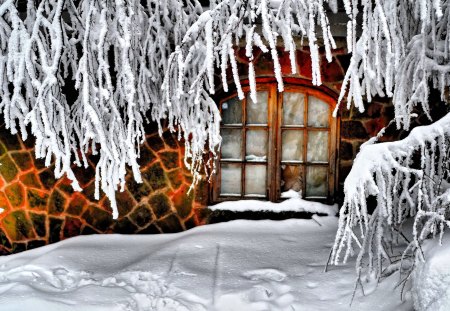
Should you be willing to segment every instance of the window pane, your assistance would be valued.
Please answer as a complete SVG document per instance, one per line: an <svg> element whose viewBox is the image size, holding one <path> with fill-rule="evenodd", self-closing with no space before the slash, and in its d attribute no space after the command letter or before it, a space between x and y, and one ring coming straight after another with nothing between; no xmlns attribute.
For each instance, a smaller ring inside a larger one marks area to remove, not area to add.
<svg viewBox="0 0 450 311"><path fill-rule="evenodd" d="M328 189L327 172L328 168L319 166L308 166L306 174L307 178L306 179L306 196L308 197L313 196L326 197Z"/></svg>
<svg viewBox="0 0 450 311"><path fill-rule="evenodd" d="M242 130L238 129L222 129L221 132L222 137L221 156L222 159L242 159Z"/></svg>
<svg viewBox="0 0 450 311"><path fill-rule="evenodd" d="M266 172L267 170L265 165L246 165L245 176L246 176L245 181L245 195L266 195Z"/></svg>
<svg viewBox="0 0 450 311"><path fill-rule="evenodd" d="M221 163L221 194L224 195L236 194L241 195L241 164L235 164Z"/></svg>
<svg viewBox="0 0 450 311"><path fill-rule="evenodd" d="M246 161L267 161L267 131L263 130L247 130L246 135Z"/></svg>
<svg viewBox="0 0 450 311"><path fill-rule="evenodd" d="M282 132L282 161L303 161L303 131L299 130L286 130Z"/></svg>
<svg viewBox="0 0 450 311"><path fill-rule="evenodd" d="M323 101L313 96L309 96L308 101L308 126L319 127L329 127L329 105Z"/></svg>
<svg viewBox="0 0 450 311"><path fill-rule="evenodd" d="M222 123L225 124L242 124L242 102L236 97L234 97L234 98L222 103L221 107L222 109Z"/></svg>
<svg viewBox="0 0 450 311"><path fill-rule="evenodd" d="M308 131L308 137L307 162L328 162L328 131Z"/></svg>
<svg viewBox="0 0 450 311"><path fill-rule="evenodd" d="M285 165L281 164L281 192L285 192L292 189L297 192L301 192L303 188L303 167L298 165L297 166L291 165Z"/></svg>
<svg viewBox="0 0 450 311"><path fill-rule="evenodd" d="M262 92L257 92L257 103L254 103L251 99L248 94L247 101L247 124L267 124L268 104L268 94L267 90Z"/></svg>
<svg viewBox="0 0 450 311"><path fill-rule="evenodd" d="M283 125L304 125L304 103L305 97L303 93L284 92L283 95Z"/></svg>

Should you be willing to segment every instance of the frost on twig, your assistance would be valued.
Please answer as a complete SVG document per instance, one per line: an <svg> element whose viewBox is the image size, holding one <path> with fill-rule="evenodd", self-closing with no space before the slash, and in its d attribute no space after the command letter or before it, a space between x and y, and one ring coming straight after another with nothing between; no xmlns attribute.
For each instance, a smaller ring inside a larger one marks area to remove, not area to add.
<svg viewBox="0 0 450 311"><path fill-rule="evenodd" d="M124 189L126 168L130 167L137 182L141 181L138 159L140 146L144 138L144 123L151 120L157 123L162 134L162 121L166 119L170 130L178 132L185 142L185 163L194 175L193 186L198 181L202 170L214 172L213 161L207 159L207 150L215 153L221 142L219 130L220 116L216 105L211 97L216 88L214 75L221 71L223 90L228 88L227 68L231 65L232 77L238 89L239 97L243 98L235 54L235 46L245 41L247 57L253 61L253 46L271 54L280 91L284 89L277 50L280 40L291 57L292 71L295 72L295 36L307 38L313 62L313 83L321 84L316 29L320 29L327 57L331 61L331 50L335 45L331 36L325 7L328 0L284 0L274 9L273 2L266 0L227 0L220 2L212 2L210 10L204 10L198 1L164 0L43 0L26 2L26 12L17 12L16 1L6 0L0 3L0 108L6 127L14 134L20 132L24 140L31 134L36 138L36 157L45 159L47 167L54 160L56 178L67 175L76 191L81 189L72 170L73 165L87 167L87 153L99 154L95 178L95 197L99 197L101 189L110 198L114 218L118 217L114 191ZM69 99L63 88L71 79L74 83L79 97ZM249 69L253 97L255 97L254 67L251 62ZM329 5L336 10L334 0Z"/></svg>
<svg viewBox="0 0 450 311"><path fill-rule="evenodd" d="M414 217L413 239L406 248L402 257L412 253L413 257L421 258L420 246L422 241L431 236L442 235L445 226L449 225L449 193L445 186L449 178L448 162L450 134L450 113L431 125L414 128L405 139L395 142L376 143L374 139L363 145L344 184L344 202L340 212L340 221L331 258L333 264L345 261L356 252L358 253L356 267L359 278L364 267L363 259L368 257L368 271L379 279L382 275L383 267L392 263L388 249L393 245L392 235L397 234L407 218ZM391 97L395 108L395 122L398 129L410 129L413 108L419 106L430 119L430 106L440 103L429 103L430 87L440 91L442 101L446 100L446 93L450 84L450 1L400 1L378 0L356 1L346 0L346 12L351 19L348 26L348 43L353 56L345 77L339 102L347 95L348 105L354 103L360 111L364 110L363 97L369 101L375 95ZM367 199L371 196L376 197L376 207L372 214L368 212ZM357 15L362 13L361 33L357 36L356 21Z"/></svg>
<svg viewBox="0 0 450 311"><path fill-rule="evenodd" d="M436 234L441 230L441 224L447 223L444 217L444 213L449 204L448 193L441 181L448 179L448 171L445 164L448 160L449 147L450 113L438 121L428 126L417 127L413 129L407 138L396 142L389 142L363 145L344 184L345 199L340 212L340 221L332 256L333 263L338 264L341 259L345 262L354 252L354 245L358 246L359 252L357 266L359 272L362 267L362 260L366 253L369 257L369 269L380 277L384 261L389 262L384 243L390 243L388 237L395 229L399 227L410 217L416 217L415 226L421 227L414 234L414 242L416 248L423 239L427 238L430 232ZM377 200L377 206L373 214L368 213L366 201L369 196L374 196ZM422 221L424 216L435 218L426 226ZM415 161L419 153L419 163ZM436 226L432 228L427 226Z"/></svg>
<svg viewBox="0 0 450 311"><path fill-rule="evenodd" d="M413 108L418 104L429 117L429 107L428 98L430 90L430 86L440 91L443 101L446 96L446 90L450 83L450 72L449 57L450 35L448 30L450 22L450 8L447 0L394 1L384 0L344 0L345 8L349 18L347 35L348 49L352 54L350 64L345 76L339 99L339 103L346 97L348 107L353 103L360 111L364 111L363 97L370 103L374 95L392 97L395 108L397 128L409 129Z"/></svg>
<svg viewBox="0 0 450 311"><path fill-rule="evenodd" d="M153 112L158 120L167 113L171 130L176 130L175 125L183 132L186 143L186 164L194 176L194 184L199 176L198 172L203 164L204 143L206 139L199 134L208 127L208 149L214 154L221 140L218 126L220 118L216 106L210 97L215 92L216 86L215 72L220 72L223 91L228 92L228 81L232 80L236 87L240 100L245 96L241 86L237 60L235 54L236 46L245 41L245 53L249 60L248 75L250 82L250 95L256 102L256 86L253 59L253 47L258 47L261 51L270 53L274 66L274 74L281 92L284 88L277 48L279 39L289 55L292 73L296 72L296 50L295 37L307 38L311 53L313 68L313 84L321 85L319 55L319 45L316 34L316 25L320 26L327 58L331 62L331 50L336 47L330 31L325 5L327 1L320 0L306 1L283 0L275 11L270 1L266 0L243 1L239 0L226 0L224 1L212 1L210 9L202 13L196 21L187 30L174 52L170 55L162 84L163 100L154 105ZM191 138L192 131L197 133L198 143ZM232 77L227 77L230 66ZM195 112L192 114L186 113L186 109Z"/></svg>

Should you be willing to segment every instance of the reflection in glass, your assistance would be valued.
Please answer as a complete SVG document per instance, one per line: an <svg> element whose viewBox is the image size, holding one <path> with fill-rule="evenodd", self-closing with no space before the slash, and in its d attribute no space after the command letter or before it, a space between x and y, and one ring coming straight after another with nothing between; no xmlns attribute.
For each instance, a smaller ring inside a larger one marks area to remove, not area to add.
<svg viewBox="0 0 450 311"><path fill-rule="evenodd" d="M267 124L268 122L268 93L266 90L261 92L257 92L257 103L253 102L253 101L248 94L247 101L247 114L246 116L247 120L247 124Z"/></svg>
<svg viewBox="0 0 450 311"><path fill-rule="evenodd" d="M323 101L315 97L309 95L308 102L308 126L319 127L329 127L329 105Z"/></svg>
<svg viewBox="0 0 450 311"><path fill-rule="evenodd" d="M221 163L221 195L231 195L229 194L240 195L241 193L241 167L239 164L235 164Z"/></svg>
<svg viewBox="0 0 450 311"><path fill-rule="evenodd" d="M221 132L222 137L221 156L222 159L242 159L242 137L240 129L222 129Z"/></svg>
<svg viewBox="0 0 450 311"><path fill-rule="evenodd" d="M228 125L231 124L242 124L242 102L237 98L239 97L235 97L222 103L221 107L222 109L222 124Z"/></svg>
<svg viewBox="0 0 450 311"><path fill-rule="evenodd" d="M308 162L328 162L328 131L308 131L308 136L307 159Z"/></svg>
<svg viewBox="0 0 450 311"><path fill-rule="evenodd" d="M304 103L305 97L303 93L284 92L283 95L283 125L295 125L300 126L298 125L304 126Z"/></svg>
<svg viewBox="0 0 450 311"><path fill-rule="evenodd" d="M308 166L306 174L306 196L309 197L313 196L316 197L326 197L328 189L327 174L327 167L317 166Z"/></svg>
<svg viewBox="0 0 450 311"><path fill-rule="evenodd" d="M285 192L292 189L293 190L300 193L303 189L303 166L285 165L281 165L281 192Z"/></svg>
<svg viewBox="0 0 450 311"><path fill-rule="evenodd" d="M267 131L263 130L247 130L246 135L246 160L251 161L267 161Z"/></svg>
<svg viewBox="0 0 450 311"><path fill-rule="evenodd" d="M267 177L266 172L267 170L265 165L246 165L246 169L245 173L246 177L245 182L245 195L266 195L266 181Z"/></svg>
<svg viewBox="0 0 450 311"><path fill-rule="evenodd" d="M282 132L282 161L303 161L303 130L286 130Z"/></svg>

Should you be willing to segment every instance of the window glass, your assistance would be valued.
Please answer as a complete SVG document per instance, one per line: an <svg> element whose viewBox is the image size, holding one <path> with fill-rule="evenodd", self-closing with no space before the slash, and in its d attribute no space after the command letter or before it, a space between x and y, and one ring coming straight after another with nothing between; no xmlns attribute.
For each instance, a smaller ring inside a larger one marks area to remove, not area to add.
<svg viewBox="0 0 450 311"><path fill-rule="evenodd" d="M247 130L246 135L246 161L267 161L267 130Z"/></svg>
<svg viewBox="0 0 450 311"><path fill-rule="evenodd" d="M329 135L328 131L308 131L308 136L307 159L308 162L328 162L328 135Z"/></svg>
<svg viewBox="0 0 450 311"><path fill-rule="evenodd" d="M245 195L255 195L266 196L266 189L267 169L265 165L246 165L246 169L245 173L247 177L245 180Z"/></svg>
<svg viewBox="0 0 450 311"><path fill-rule="evenodd" d="M303 130L286 130L282 132L282 161L303 161Z"/></svg>
<svg viewBox="0 0 450 311"><path fill-rule="evenodd" d="M214 197L221 201L227 197L248 198L266 198L272 200L286 198L296 192L302 197L311 198L326 198L334 192L328 188L335 186L329 176L332 171L334 163L330 149L336 147L333 140L335 136L334 121L331 117L331 109L328 103L310 94L316 94L315 90L306 90L302 87L296 87L289 85L286 92L276 94L276 84L265 84L257 94L257 102L253 102L247 90L245 100L241 101L236 97L221 103L222 121L221 125L222 145L219 167L220 189L214 190Z"/></svg>
<svg viewBox="0 0 450 311"><path fill-rule="evenodd" d="M246 108L247 118L246 123L249 124L264 124L264 125L268 123L268 91L262 91L257 93L257 103L253 102L253 101L248 94L247 99L247 110Z"/></svg>
<svg viewBox="0 0 450 311"><path fill-rule="evenodd" d="M222 140L222 144L221 151L222 159L242 159L242 129L221 129Z"/></svg>
<svg viewBox="0 0 450 311"><path fill-rule="evenodd" d="M308 166L306 174L306 197L326 197L328 188L327 178L327 174L328 168L320 166Z"/></svg>
<svg viewBox="0 0 450 311"><path fill-rule="evenodd" d="M241 164L221 163L221 195L241 195Z"/></svg>
<svg viewBox="0 0 450 311"><path fill-rule="evenodd" d="M303 189L303 167L298 165L297 166L293 165L287 165L281 164L281 192L285 192L289 190L293 190L300 193Z"/></svg>
<svg viewBox="0 0 450 311"><path fill-rule="evenodd" d="M304 106L305 96L303 93L289 92L285 92L283 95L283 105L282 109L283 113L283 125L291 125L304 126Z"/></svg>
<svg viewBox="0 0 450 311"><path fill-rule="evenodd" d="M222 124L227 125L236 124L242 124L242 102L236 97L222 103L221 105L222 113Z"/></svg>
<svg viewBox="0 0 450 311"><path fill-rule="evenodd" d="M308 126L317 127L329 127L329 119L330 115L329 112L329 105L323 101L313 96L308 96Z"/></svg>

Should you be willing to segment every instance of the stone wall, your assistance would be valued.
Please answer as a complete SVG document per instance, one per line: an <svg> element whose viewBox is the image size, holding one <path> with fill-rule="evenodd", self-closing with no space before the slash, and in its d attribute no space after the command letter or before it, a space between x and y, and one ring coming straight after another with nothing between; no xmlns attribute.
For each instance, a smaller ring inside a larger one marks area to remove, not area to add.
<svg viewBox="0 0 450 311"><path fill-rule="evenodd" d="M362 114L353 105L349 110L346 108L341 109L340 143L339 168L339 184L338 195L336 199L340 203L343 199L343 184L352 166L353 161L359 150L360 146L370 138L377 135L382 128L387 126L394 116L394 108L390 102L384 99L376 99L369 104L365 103L366 111ZM393 127L389 129L381 140L384 141L397 139L398 133L392 131Z"/></svg>
<svg viewBox="0 0 450 311"><path fill-rule="evenodd" d="M166 130L163 141L155 131L150 130L145 143L141 149L141 158L139 162L144 182L138 185L129 172L125 192L117 192L117 203L119 210L119 218L113 221L108 200L103 194L98 202L94 197L94 169L95 157L89 157L91 169L76 168L75 172L84 192L73 192L68 179L54 180L53 167L45 168L43 160L34 159L33 143L30 139L24 142L16 135L12 135L2 126L0 130L0 208L4 209L0 216L0 254L8 254L33 248L81 234L106 233L167 233L181 231L205 223L204 207L207 199L207 192L198 190L188 193L192 175L184 168L183 160L184 152L183 143L177 141L176 137ZM197 189L204 190L206 186L202 186Z"/></svg>

